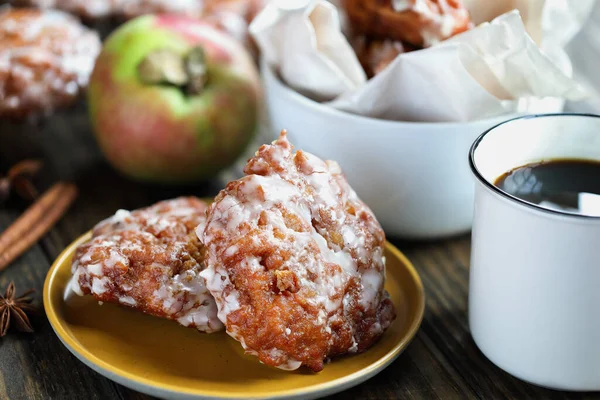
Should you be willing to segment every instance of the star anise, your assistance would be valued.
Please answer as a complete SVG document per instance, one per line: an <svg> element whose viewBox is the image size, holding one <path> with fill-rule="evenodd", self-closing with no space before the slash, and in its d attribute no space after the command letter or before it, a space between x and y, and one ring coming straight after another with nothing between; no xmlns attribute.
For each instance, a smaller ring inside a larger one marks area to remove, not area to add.
<svg viewBox="0 0 600 400"><path fill-rule="evenodd" d="M8 287L4 297L0 295L0 337L5 336L12 320L14 322L17 329L22 332L33 332L33 327L25 311L34 311L35 307L31 305L32 299L33 298L27 297L35 291L32 289L28 290L19 297L15 297L15 286L13 282L11 282Z"/></svg>
<svg viewBox="0 0 600 400"><path fill-rule="evenodd" d="M42 162L35 160L24 160L11 167L5 177L0 177L0 203L6 201L12 191L16 192L19 196L28 201L32 201L38 197L38 193L31 180L42 168Z"/></svg>

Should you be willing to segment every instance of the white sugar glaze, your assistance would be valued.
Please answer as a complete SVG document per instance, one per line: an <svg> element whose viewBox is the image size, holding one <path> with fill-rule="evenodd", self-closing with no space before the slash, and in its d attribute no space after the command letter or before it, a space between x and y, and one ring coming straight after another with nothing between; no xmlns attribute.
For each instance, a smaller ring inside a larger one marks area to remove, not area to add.
<svg viewBox="0 0 600 400"><path fill-rule="evenodd" d="M236 245L224 247L218 238L224 232L233 237L243 237L249 230L257 230L260 219L266 219L260 227L261 237L269 243L267 247L282 248L291 254L279 269L293 272L300 282L300 289L313 294L306 299L320 310L314 323L330 335L332 331L329 325L341 310L343 316L351 307L360 307L364 310L376 310L383 297L384 271L383 248L379 245L370 251L366 250L367 236L382 230L374 218L361 220L362 213L373 214L358 198L345 180L337 163L325 162L310 154L302 152L292 154L291 147L273 145L266 151L273 157L268 162L261 159L260 151L251 163L259 170L267 165L274 168L283 167L278 173L263 175L250 174L236 182L235 191L228 191L211 206L207 222L195 231L207 248L207 267L200 275L206 279L207 287L217 302L219 319L226 324L227 332L242 344L248 354L257 354L257 350L248 347L237 326L228 323L228 316L241 308L238 290L229 279L229 272L221 262L221 257L230 258L240 250ZM285 360L277 367L283 369L297 369L302 363L276 348L260 350L264 353ZM264 269L259 257L249 254L239 262L242 270L255 271ZM361 289L358 295L342 290L353 277L360 277ZM286 226L286 218L281 210L297 218L305 229L296 230ZM325 227L330 227L342 237L343 245L333 243ZM345 208L345 204L350 201L356 209L351 215ZM354 337L349 352L357 351L358 343ZM293 331L288 327L283 331L288 335ZM284 242L277 233L285 234Z"/></svg>
<svg viewBox="0 0 600 400"><path fill-rule="evenodd" d="M422 20L429 21L421 26L421 33L425 47L430 47L451 36L457 25L457 19L451 14L459 11L448 4L448 0L437 0L433 6L439 7L440 13L432 11L430 7L431 0L391 0L394 11L398 12L413 11L421 16ZM468 16L468 12L464 7L460 10L461 16L461 20L465 20Z"/></svg>
<svg viewBox="0 0 600 400"><path fill-rule="evenodd" d="M207 290L204 279L200 275L201 265L197 264L186 270L173 274L173 266L179 265L181 258L194 263L186 248L187 242L186 229L182 222L191 215L198 219L199 210L192 207L186 207L186 200L175 199L144 209L131 212L121 209L111 217L98 224L94 230L95 236L90 243L82 246L72 265L73 276L70 285L71 290L78 295L83 295L87 292L97 296L105 295L109 289L116 302L124 305L143 308L150 307L186 326L191 326L205 332L221 331L224 327L217 317L217 308L213 298ZM134 281L130 283L122 278L127 275L129 268L143 268L149 271L157 271L157 281L152 280ZM166 264L154 261L151 265L137 266L131 263L137 252L155 252ZM149 298L142 289L147 286L156 286ZM98 262L96 257L102 257L102 261ZM167 242L162 240L166 234Z"/></svg>

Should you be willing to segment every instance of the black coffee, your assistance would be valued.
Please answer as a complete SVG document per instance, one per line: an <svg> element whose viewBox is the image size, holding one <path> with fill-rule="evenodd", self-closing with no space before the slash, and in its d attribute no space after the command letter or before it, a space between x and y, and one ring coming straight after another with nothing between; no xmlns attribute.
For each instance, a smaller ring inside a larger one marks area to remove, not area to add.
<svg viewBox="0 0 600 400"><path fill-rule="evenodd" d="M600 162L574 159L561 159L529 164L512 170L502 175L496 180L495 185L506 192L525 201L550 209L571 213L593 216L600 216Z"/></svg>

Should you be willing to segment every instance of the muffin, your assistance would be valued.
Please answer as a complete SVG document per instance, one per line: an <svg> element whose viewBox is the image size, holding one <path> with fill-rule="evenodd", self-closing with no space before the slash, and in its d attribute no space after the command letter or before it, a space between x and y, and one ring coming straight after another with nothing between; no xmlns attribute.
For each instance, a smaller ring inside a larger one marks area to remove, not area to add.
<svg viewBox="0 0 600 400"><path fill-rule="evenodd" d="M199 276L202 266L202 247L194 233L196 226L204 221L207 205L196 198L188 197L164 201L147 208L131 212L120 210L112 217L99 223L94 229L92 239L77 249L72 265L71 290L79 295L93 295L98 301L119 304L157 317L175 320L185 326L209 333L221 330L223 326L217 317L217 311L215 303L205 286L204 279Z"/></svg>
<svg viewBox="0 0 600 400"><path fill-rule="evenodd" d="M38 114L47 114L58 108L64 108L73 104L87 85L96 58L100 51L101 45L98 35L81 24L76 18L59 11L31 9L17 9L6 7L0 10L0 87L0 117L21 118Z"/></svg>
<svg viewBox="0 0 600 400"><path fill-rule="evenodd" d="M370 209L360 200L351 188L335 162L322 160L302 151L295 152L283 133L272 145L263 145L245 167L246 176L230 183L218 195L209 210L206 222L198 227L197 233L206 250L205 269L201 274L217 303L219 319L224 323L228 334L240 342L246 352L257 356L262 363L286 370L294 370L304 365L314 371L322 371L325 360L335 356L365 351L376 342L395 318L394 308L384 287L385 273L384 247L385 235Z"/></svg>

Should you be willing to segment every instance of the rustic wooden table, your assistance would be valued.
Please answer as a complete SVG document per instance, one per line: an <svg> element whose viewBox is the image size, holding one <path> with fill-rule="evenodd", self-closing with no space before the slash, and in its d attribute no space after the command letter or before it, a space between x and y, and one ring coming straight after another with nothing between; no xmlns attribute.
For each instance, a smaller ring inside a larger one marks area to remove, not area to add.
<svg viewBox="0 0 600 400"><path fill-rule="evenodd" d="M217 182L194 187L161 187L134 183L119 176L105 164L97 150L88 125L85 110L80 106L78 110L57 115L37 126L13 124L0 120L0 172L5 172L9 166L22 159L36 157L44 160L45 167L38 185L43 190L59 178L76 181L81 194L67 215L36 245L0 274L0 290L4 291L10 281L14 281L19 292L33 287L40 313L32 319L35 330L33 334L11 333L0 341L0 399L144 399L148 397L118 385L96 373L77 360L61 343L52 330L42 310L41 297L44 279L51 264L65 246L100 220L112 214L119 208L133 209L185 193L200 196L214 195L220 188ZM426 291L426 313L420 330L408 348L391 366L364 384L333 397L337 399L353 398L368 399L449 399L480 398L487 399L510 398L591 398L593 394L571 394L552 391L533 386L511 377L489 362L476 347L469 333L467 318L467 300L470 241L468 235L450 240L424 243L412 243L389 239L411 259L422 278ZM25 209L26 204L13 200L0 208L0 233Z"/></svg>

